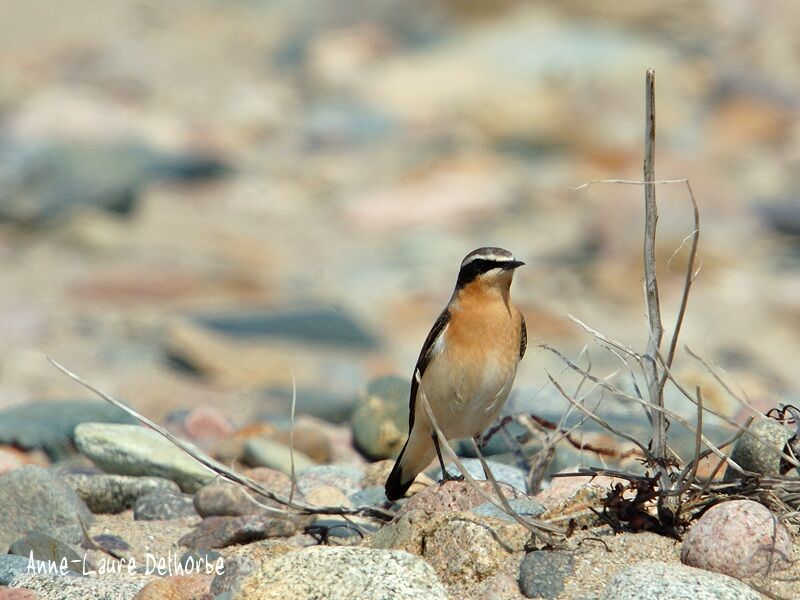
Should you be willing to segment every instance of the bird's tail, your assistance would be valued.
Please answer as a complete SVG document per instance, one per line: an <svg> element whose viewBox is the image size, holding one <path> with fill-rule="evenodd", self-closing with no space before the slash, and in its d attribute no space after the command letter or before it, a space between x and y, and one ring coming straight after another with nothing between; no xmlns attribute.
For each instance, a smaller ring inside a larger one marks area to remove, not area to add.
<svg viewBox="0 0 800 600"><path fill-rule="evenodd" d="M412 431L412 433L398 456L394 467L386 481L385 488L386 497L390 500L396 500L403 497L419 473L423 471L434 458L435 452L431 438Z"/></svg>

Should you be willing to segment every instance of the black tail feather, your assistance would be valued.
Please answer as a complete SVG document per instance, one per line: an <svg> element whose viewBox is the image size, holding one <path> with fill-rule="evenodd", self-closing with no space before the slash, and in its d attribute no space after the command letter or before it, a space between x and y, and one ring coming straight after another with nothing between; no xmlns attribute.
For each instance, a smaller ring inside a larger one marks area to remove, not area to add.
<svg viewBox="0 0 800 600"><path fill-rule="evenodd" d="M393 501L403 497L413 482L413 478L409 481L403 484L402 477L401 459L408 443L407 441L397 458L394 466L390 474L387 479L385 486L385 493L387 498Z"/></svg>

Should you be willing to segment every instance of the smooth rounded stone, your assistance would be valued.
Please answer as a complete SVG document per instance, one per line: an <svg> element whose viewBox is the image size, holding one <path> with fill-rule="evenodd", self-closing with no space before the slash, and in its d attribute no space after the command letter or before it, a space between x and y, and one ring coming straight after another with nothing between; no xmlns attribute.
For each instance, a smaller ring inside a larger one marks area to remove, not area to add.
<svg viewBox="0 0 800 600"><path fill-rule="evenodd" d="M481 453L485 457L508 454L511 450L517 449L510 447L501 432L496 432L481 449ZM456 452L460 457L477 458L477 453L476 453L471 439L457 440L453 447ZM526 438L530 436L529 431L522 425L516 421L512 421L505 425L504 429L512 439L522 438Z"/></svg>
<svg viewBox="0 0 800 600"><path fill-rule="evenodd" d="M486 463L494 477L498 482L507 484L524 493L527 488L526 477L526 473L519 468L492 460L487 460ZM479 459L474 459L466 458L461 460L468 473L476 480L485 480L487 479ZM442 472L441 467L438 467L428 474L436 481L442 480ZM451 464L446 466L451 475L461 475L455 464Z"/></svg>
<svg viewBox="0 0 800 600"><path fill-rule="evenodd" d="M423 510L430 513L448 511L469 511L486 502L484 496L474 488L472 484L466 481L449 481L442 484L434 484L424 489L410 498L398 511L399 515L415 510ZM522 493L511 487L504 484L499 484L502 491L508 500L526 497ZM493 485L487 481L480 481L476 483L486 492L495 495Z"/></svg>
<svg viewBox="0 0 800 600"><path fill-rule="evenodd" d="M367 457L374 460L396 457L405 442L408 432L409 394L409 382L398 377L388 376L374 380L369 383L365 394L360 398L351 418L355 446Z"/></svg>
<svg viewBox="0 0 800 600"><path fill-rule="evenodd" d="M599 600L667 600L684 599L699 600L761 600L761 595L751 588L736 579L721 574L679 564L650 561L643 561L633 565L618 573L606 586Z"/></svg>
<svg viewBox="0 0 800 600"><path fill-rule="evenodd" d="M297 472L297 488L304 496L312 489L320 485L328 485L336 488L348 496L361 489L361 480L364 475L364 468L342 465L321 465L308 468Z"/></svg>
<svg viewBox="0 0 800 600"><path fill-rule="evenodd" d="M281 430L277 431L270 436L273 440L282 443L288 447L292 443L295 450L300 452L307 456L316 464L322 464L330 462L332 457L332 444L326 433L318 428L300 425L296 424L292 433L287 430Z"/></svg>
<svg viewBox="0 0 800 600"><path fill-rule="evenodd" d="M215 576L210 587L210 592L218 596L227 593L231 595L242 585L242 583L259 570L261 561L255 559L247 556L236 556L225 561L225 572Z"/></svg>
<svg viewBox="0 0 800 600"><path fill-rule="evenodd" d="M194 498L190 495L172 491L160 491L141 496L136 501L134 508L134 519L147 521L162 520L168 520L186 517L194 517L198 516L194 506Z"/></svg>
<svg viewBox="0 0 800 600"><path fill-rule="evenodd" d="M133 507L139 497L157 492L179 492L180 489L176 483L167 479L155 477L138 477L102 474L97 475L83 474L65 474L64 479L86 503L93 514L115 514Z"/></svg>
<svg viewBox="0 0 800 600"><path fill-rule="evenodd" d="M732 500L712 506L695 523L685 537L681 551L681 560L688 565L722 573L740 579L758 574L767 575L787 568L791 565L792 539L784 525L762 504L749 500Z"/></svg>
<svg viewBox="0 0 800 600"><path fill-rule="evenodd" d="M10 554L0 555L0 586L6 586L11 584L15 579L24 575L28 574L29 558Z"/></svg>
<svg viewBox="0 0 800 600"><path fill-rule="evenodd" d="M258 571L245 580L234 596L234 600L248 600L256 597L262 600L304 600L311 598L330 600L349 600L356 597L362 600L385 600L389 598L408 600L446 600L448 596L432 567L423 560L406 552L400 551L374 550L368 548L337 546L318 546L283 555L262 563Z"/></svg>
<svg viewBox="0 0 800 600"><path fill-rule="evenodd" d="M30 590L36 591L42 599L53 600L82 600L90 598L94 600L131 600L142 587L142 582L127 581L119 577L102 578L98 577L72 577L29 575L24 575L13 580L13 586Z"/></svg>
<svg viewBox="0 0 800 600"><path fill-rule="evenodd" d="M215 565L222 556L220 553L214 550L206 549L190 549L182 554L179 563L185 568L190 567L194 564L195 568L198 564L209 565Z"/></svg>
<svg viewBox="0 0 800 600"><path fill-rule="evenodd" d="M194 316L193 320L210 330L230 336L243 339L267 338L272 339L281 338L316 343L329 343L339 346L350 346L354 348L373 349L378 345L377 339L350 316L342 311L325 306L288 311L268 311L223 313Z"/></svg>
<svg viewBox="0 0 800 600"><path fill-rule="evenodd" d="M8 444L25 449L42 449L53 462L62 459L73 453L74 431L77 425L84 422L133 423L134 419L123 411L105 402L86 400L36 401L10 407L0 412L0 444Z"/></svg>
<svg viewBox="0 0 800 600"><path fill-rule="evenodd" d="M271 439L260 437L254 437L246 441L244 449L244 462L253 467L268 467L289 475L291 473L292 453L289 446ZM311 458L298 450L294 450L294 462L295 472L315 466L317 464Z"/></svg>
<svg viewBox="0 0 800 600"><path fill-rule="evenodd" d="M0 587L0 600L40 600L40 596L33 591L19 588L8 588Z"/></svg>
<svg viewBox="0 0 800 600"><path fill-rule="evenodd" d="M519 583L522 593L528 598L543 598L549 600L556 599L563 590L565 580L574 572L573 557L572 553L562 552L541 551L528 552L521 562L519 574Z"/></svg>
<svg viewBox="0 0 800 600"><path fill-rule="evenodd" d="M77 573L82 572L82 558L69 546L43 533L34 532L16 541L10 545L8 553L28 558L32 556L34 560L54 562L61 565L63 560L67 559L64 563L68 569Z"/></svg>
<svg viewBox="0 0 800 600"><path fill-rule="evenodd" d="M781 477L781 454L792 435L791 431L773 419L761 419L752 424L748 429L752 436L745 433L738 439L731 454L731 459L745 470L773 477ZM724 478L725 482L740 479L741 474L728 465Z"/></svg>
<svg viewBox="0 0 800 600"><path fill-rule="evenodd" d="M208 593L213 576L205 573L194 573L183 575L174 575L154 580L147 584L134 596L133 600L192 600L196 598L203 598Z"/></svg>
<svg viewBox="0 0 800 600"><path fill-rule="evenodd" d="M305 496L307 502L312 505L320 507L336 506L345 507L351 507L352 504L349 498L337 488L330 485L322 484L310 489Z"/></svg>
<svg viewBox="0 0 800 600"><path fill-rule="evenodd" d="M301 526L311 519L301 518L293 519L274 516L268 513L236 517L208 517L201 522L195 530L185 535L179 540L179 544L193 549L208 549L221 548L235 544L244 544L263 539L275 537L288 537L297 533Z"/></svg>
<svg viewBox="0 0 800 600"><path fill-rule="evenodd" d="M353 506L383 506L389 502L386 497L384 487L379 485L370 486L355 492L348 497Z"/></svg>
<svg viewBox="0 0 800 600"><path fill-rule="evenodd" d="M356 517L345 517L333 515L319 515L307 529L308 533L314 535L321 540L329 540L332 538L341 538L355 540L359 540L363 539L364 535L374 533L380 529L379 525L372 521Z"/></svg>
<svg viewBox="0 0 800 600"><path fill-rule="evenodd" d="M278 507L283 507L279 503L265 496L256 493L237 484L221 481L204 486L194 494L194 506L199 515L203 517L214 516L240 516L259 513L263 510L262 505ZM258 467L244 471L243 475L247 476L274 494L288 498L291 494L292 483L290 477L279 471L265 467ZM294 499L300 501L304 500L303 495L295 489Z"/></svg>
<svg viewBox="0 0 800 600"><path fill-rule="evenodd" d="M529 498L512 498L507 501L512 509L523 517L538 517L546 511L546 507L542 504ZM511 522L516 522L513 517L492 503L488 501L472 509L472 513L482 516L487 516L496 518Z"/></svg>
<svg viewBox="0 0 800 600"><path fill-rule="evenodd" d="M155 431L140 426L99 423L82 423L75 428L75 441L79 450L107 473L140 476L156 476L172 480L179 485L182 491L192 493L215 479L215 475Z"/></svg>
<svg viewBox="0 0 800 600"><path fill-rule="evenodd" d="M25 451L12 446L4 446L0 445L0 476L22 466L29 465L48 466L50 461L46 454L40 450Z"/></svg>
<svg viewBox="0 0 800 600"><path fill-rule="evenodd" d="M92 514L70 486L44 468L26 465L0 477L0 507L2 514L0 521L0 553L7 552L9 545L22 536L35 531L44 532L65 543L78 543L82 538L81 520L88 529L92 522Z"/></svg>
<svg viewBox="0 0 800 600"><path fill-rule="evenodd" d="M201 406L193 409L186 415L182 423L182 427L188 438L192 440L216 440L230 435L233 431L233 427L227 417L213 407L203 407Z"/></svg>

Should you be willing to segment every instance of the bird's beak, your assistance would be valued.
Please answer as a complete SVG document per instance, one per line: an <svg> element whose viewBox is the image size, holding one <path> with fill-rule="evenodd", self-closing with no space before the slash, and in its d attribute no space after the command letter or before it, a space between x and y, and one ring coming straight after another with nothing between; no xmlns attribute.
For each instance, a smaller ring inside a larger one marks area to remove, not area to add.
<svg viewBox="0 0 800 600"><path fill-rule="evenodd" d="M514 260L513 261L509 261L505 264L503 268L507 270L513 270L526 264L522 261Z"/></svg>

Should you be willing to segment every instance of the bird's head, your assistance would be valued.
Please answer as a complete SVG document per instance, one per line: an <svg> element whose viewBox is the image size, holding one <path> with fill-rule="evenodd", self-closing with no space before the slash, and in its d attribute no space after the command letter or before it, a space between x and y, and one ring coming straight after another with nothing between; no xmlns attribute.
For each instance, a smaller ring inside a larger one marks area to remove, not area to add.
<svg viewBox="0 0 800 600"><path fill-rule="evenodd" d="M512 253L504 249L495 247L483 247L470 252L463 260L460 267L456 288L462 288L472 283L490 286L495 285L508 288L513 277L514 270L526 263L516 259Z"/></svg>

